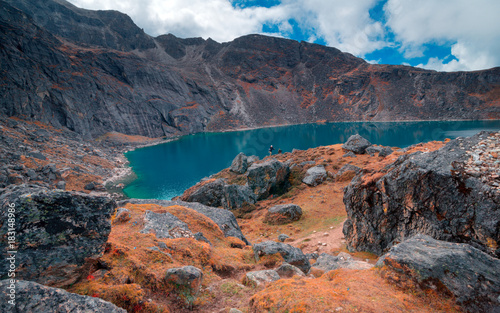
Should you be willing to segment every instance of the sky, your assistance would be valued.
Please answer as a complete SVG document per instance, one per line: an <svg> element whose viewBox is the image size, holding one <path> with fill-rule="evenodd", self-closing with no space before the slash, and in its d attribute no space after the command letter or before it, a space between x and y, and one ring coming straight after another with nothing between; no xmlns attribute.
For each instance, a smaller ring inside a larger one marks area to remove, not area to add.
<svg viewBox="0 0 500 313"><path fill-rule="evenodd" d="M494 0L139 0L68 0L78 7L96 10L117 10L127 14L148 34L154 36L170 33L181 38L199 37L210 38L219 42L227 42L246 34L262 34L327 45L362 58L371 63L408 65L441 71L467 71L484 69L500 66L500 0Z"/></svg>

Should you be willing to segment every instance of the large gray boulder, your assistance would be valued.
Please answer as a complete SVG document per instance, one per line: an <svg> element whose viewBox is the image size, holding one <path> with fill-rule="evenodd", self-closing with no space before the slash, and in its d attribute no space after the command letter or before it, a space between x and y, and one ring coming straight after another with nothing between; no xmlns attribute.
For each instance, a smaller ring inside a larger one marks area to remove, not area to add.
<svg viewBox="0 0 500 313"><path fill-rule="evenodd" d="M297 267L305 273L308 273L311 266L309 260L300 249L284 243L271 241L265 241L265 242L254 244L253 247L254 255L256 260L259 260L260 256L267 255L271 255L279 253L283 257L284 261Z"/></svg>
<svg viewBox="0 0 500 313"><path fill-rule="evenodd" d="M10 247L8 240L1 240L0 245L0 251L16 250L16 278L35 281L50 286L64 286L72 284L85 274L85 268L89 265L87 261L99 257L104 250L111 228L110 218L116 207L115 202L105 197L92 196L81 193L47 189L39 187L21 185L10 187L1 191L0 196L1 209L0 214L3 224L0 229L0 237L7 239L15 231L14 247ZM0 264L0 277L7 278L9 271L9 265L6 261Z"/></svg>
<svg viewBox="0 0 500 313"><path fill-rule="evenodd" d="M247 156L243 153L239 153L234 159L232 162L230 169L233 172L238 174L242 174L245 173L248 167L248 165Z"/></svg>
<svg viewBox="0 0 500 313"><path fill-rule="evenodd" d="M366 251L381 254L394 244L419 233L425 234L440 240L467 243L492 255L500 257L500 199L500 190L495 185L497 166L492 158L487 158L482 165L475 165L475 154L488 156L492 147L500 147L500 136L494 136L489 133L484 132L469 138L459 138L451 141L439 150L427 153L418 153L401 157L381 172L382 176L375 180L365 180L361 173L345 188L344 201L348 217L343 230L349 250Z"/></svg>
<svg viewBox="0 0 500 313"><path fill-rule="evenodd" d="M235 210L240 208L246 204L256 204L256 196L250 188L246 185L227 184L227 182L223 179L216 179L216 180L199 184L199 187L195 186L186 191L180 198L184 201L191 202L197 202L208 206L217 207L223 207L229 210Z"/></svg>
<svg viewBox="0 0 500 313"><path fill-rule="evenodd" d="M391 248L388 253L379 259L377 266L386 266L414 280L425 288L435 289L443 286L455 296L457 303L469 312L500 312L500 260L492 257L481 251L466 244L451 243L437 240L425 235L417 235Z"/></svg>
<svg viewBox="0 0 500 313"><path fill-rule="evenodd" d="M20 280L13 284L10 279L0 280L0 292L2 300L0 300L0 312L8 313L9 312L24 312L51 313L55 312L60 313L106 312L113 313L126 313L126 310L118 307L111 303L98 298L80 295L68 292L62 289L49 287L30 281L26 281ZM11 290L15 290L15 299L11 295Z"/></svg>
<svg viewBox="0 0 500 313"><path fill-rule="evenodd" d="M325 272L341 268L354 269L368 269L373 267L373 265L367 262L354 260L349 254L342 252L337 256L333 256L325 253L322 253L312 267L323 270Z"/></svg>
<svg viewBox="0 0 500 313"><path fill-rule="evenodd" d="M310 186L316 186L320 184L326 179L327 175L327 173L324 166L323 165L319 165L310 168L307 170L305 176L302 181L306 184Z"/></svg>
<svg viewBox="0 0 500 313"><path fill-rule="evenodd" d="M129 199L118 202L118 206L123 206L127 203L138 204L155 204L166 207L176 205L183 206L194 210L201 214L202 214L213 220L223 232L226 237L230 236L238 238L245 242L246 244L250 244L243 234L233 213L228 210L211 207L195 202L173 201L166 200L146 199Z"/></svg>
<svg viewBox="0 0 500 313"><path fill-rule="evenodd" d="M257 197L257 200L265 199L271 195L280 195L286 192L290 186L290 184L288 180L290 172L289 166L275 159L271 159L261 163L254 163L247 171L247 179L248 185Z"/></svg>
<svg viewBox="0 0 500 313"><path fill-rule="evenodd" d="M265 216L264 221L270 224L284 224L299 220L302 215L302 210L299 205L293 204L285 204L281 205L277 205L272 207L268 209L268 211Z"/></svg>
<svg viewBox="0 0 500 313"><path fill-rule="evenodd" d="M366 139L358 134L350 136L346 143L342 144L342 148L346 150L351 151L356 154L364 154L366 150L366 148L370 147L372 144Z"/></svg>

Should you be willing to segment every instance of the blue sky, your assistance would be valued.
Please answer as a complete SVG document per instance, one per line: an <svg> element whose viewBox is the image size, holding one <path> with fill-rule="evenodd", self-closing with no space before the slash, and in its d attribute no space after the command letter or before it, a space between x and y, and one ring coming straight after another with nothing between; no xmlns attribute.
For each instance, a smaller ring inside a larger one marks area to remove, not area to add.
<svg viewBox="0 0 500 313"><path fill-rule="evenodd" d="M89 9L113 9L126 13L149 34L155 36L169 32L181 38L192 37L211 38L220 42L225 42L246 34L258 33L311 42L334 47L362 58L372 63L389 64L404 64L442 71L477 70L500 66L500 1L496 0L314 0L103 0L68 0L77 6Z"/></svg>

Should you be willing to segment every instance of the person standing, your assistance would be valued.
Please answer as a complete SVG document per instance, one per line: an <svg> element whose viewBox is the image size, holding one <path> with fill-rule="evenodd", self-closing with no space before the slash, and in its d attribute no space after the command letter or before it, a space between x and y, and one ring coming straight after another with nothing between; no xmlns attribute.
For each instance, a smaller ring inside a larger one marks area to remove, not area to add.
<svg viewBox="0 0 500 313"><path fill-rule="evenodd" d="M272 155L272 151L276 150L275 149L272 144L269 149L269 155Z"/></svg>

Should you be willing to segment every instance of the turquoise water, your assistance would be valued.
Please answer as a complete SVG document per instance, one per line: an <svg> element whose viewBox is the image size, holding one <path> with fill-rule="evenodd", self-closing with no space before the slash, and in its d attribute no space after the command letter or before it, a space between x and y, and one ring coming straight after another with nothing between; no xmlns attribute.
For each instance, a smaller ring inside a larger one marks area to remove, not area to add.
<svg viewBox="0 0 500 313"><path fill-rule="evenodd" d="M268 149L271 144L276 148L275 153L280 149L284 152L289 152L293 149L306 149L319 146L343 143L352 135L358 133L374 144L403 148L418 143L459 137L470 136L482 130L500 131L500 120L494 121L404 122L351 122L320 124L308 124L268 128L244 131L219 133L204 133L182 137L177 140L154 146L138 149L125 154L138 178L124 189L127 196L135 198L169 199L182 194L184 190L190 187L203 178L230 166L233 159L240 151L248 155L257 155L261 158L268 154Z"/></svg>

